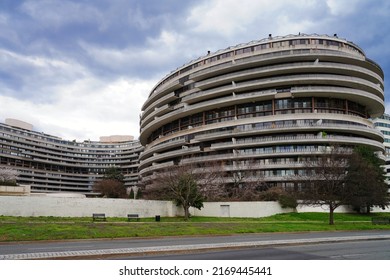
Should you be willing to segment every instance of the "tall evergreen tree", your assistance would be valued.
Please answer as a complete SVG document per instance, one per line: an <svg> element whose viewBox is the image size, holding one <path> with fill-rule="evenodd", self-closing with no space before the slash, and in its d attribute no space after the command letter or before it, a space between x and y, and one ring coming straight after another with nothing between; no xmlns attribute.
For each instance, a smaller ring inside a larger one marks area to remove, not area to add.
<svg viewBox="0 0 390 280"><path fill-rule="evenodd" d="M384 163L380 158L376 156L373 150L364 146L359 146L355 148L350 160L345 184L348 189L352 190L352 194L346 202L359 211L363 210L369 214L371 207L376 206L384 208L388 206L389 202L388 191L388 186L385 182L385 172L382 166Z"/></svg>

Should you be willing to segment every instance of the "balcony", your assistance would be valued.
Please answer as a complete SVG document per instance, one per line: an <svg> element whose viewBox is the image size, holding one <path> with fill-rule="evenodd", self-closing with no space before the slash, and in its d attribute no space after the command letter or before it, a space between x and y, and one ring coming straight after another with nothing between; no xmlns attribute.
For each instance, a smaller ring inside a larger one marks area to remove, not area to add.
<svg viewBox="0 0 390 280"><path fill-rule="evenodd" d="M261 137L238 140L234 142L229 142L212 144L210 148L213 150L236 149L252 147L270 146L271 145L275 147L276 151L284 152L284 151L288 152L292 149L275 146L277 145L287 145L300 144L304 143L309 145L312 144L355 144L363 144L374 147L383 151L384 151L384 146L376 141L364 138L358 137L353 137L335 136L332 135L328 136L320 137L316 136L308 137L299 136L295 137L281 136Z"/></svg>
<svg viewBox="0 0 390 280"><path fill-rule="evenodd" d="M187 143L188 143L185 138L181 138L181 139L171 141L153 146L149 149L150 148L146 148L144 152L140 155L140 160L143 160L149 157L154 153L158 153L168 149L171 149L175 147L181 146Z"/></svg>
<svg viewBox="0 0 390 280"><path fill-rule="evenodd" d="M242 119L246 122L239 123L240 126L249 125L250 127L234 128L233 130L201 134L194 137L194 143L197 142L236 137L255 135L268 134L273 132L284 133L294 132L315 131L323 130L326 131L339 131L343 132L347 131L370 138L375 139L380 142L383 142L383 135L377 130L372 127L365 126L369 123L365 119L361 119L365 122L361 123L356 122L356 125L336 124L330 124L319 122L317 120L328 119L332 119L330 114L323 114L311 113L310 115L306 114L307 121L312 121L306 124L305 119L301 119L301 116L295 115L278 115L277 120L274 115L269 118L262 117L262 122L267 123L272 121L277 122L285 119L303 121L299 123L293 124L283 124L279 125L269 124L259 127L252 127L252 123L260 123L255 119ZM340 116L343 116L343 119L350 120L349 116L335 114L335 119L341 119ZM368 123L365 125L362 123Z"/></svg>
<svg viewBox="0 0 390 280"><path fill-rule="evenodd" d="M236 154L230 153L216 155L195 157L187 158L180 161L183 163L203 163L209 161L237 160L244 160L248 159L251 160L254 158L282 157L285 156L298 156L305 155L322 154L324 149L314 148L296 148L289 151L282 151L284 152L273 150L259 152L255 152L237 153Z"/></svg>
<svg viewBox="0 0 390 280"><path fill-rule="evenodd" d="M160 169L164 169L168 167L174 166L175 165L173 161L169 161L171 162L160 163L162 164L156 164L146 168L144 168L138 173L142 176L145 176L147 174L155 171Z"/></svg>
<svg viewBox="0 0 390 280"><path fill-rule="evenodd" d="M142 114L142 116L146 116L155 110L156 107L160 107L168 103L177 99L178 98L173 91L172 93L167 94L154 102L145 108Z"/></svg>
<svg viewBox="0 0 390 280"><path fill-rule="evenodd" d="M154 102L163 96L180 88L183 86L180 82L179 79L175 78L168 82L154 90L154 91L148 98L142 107L141 111L143 111L147 108Z"/></svg>
<svg viewBox="0 0 390 280"><path fill-rule="evenodd" d="M352 76L383 85L383 79L377 74L362 67L351 65L345 65L338 63L321 62L317 63L309 62L299 62L295 63L289 63L273 66L268 66L239 71L200 81L196 83L195 87L205 90L209 87L214 87L232 82L233 81L238 82L241 80L245 80L258 78L262 76L272 76L296 73L319 73L317 72L326 73L336 73L347 76Z"/></svg>
<svg viewBox="0 0 390 280"><path fill-rule="evenodd" d="M173 159L180 158L187 155L192 155L196 153L196 152L200 152L200 147L193 147L189 148L185 148L163 153L161 154L157 154L140 162L140 169L141 169L153 163L169 159Z"/></svg>

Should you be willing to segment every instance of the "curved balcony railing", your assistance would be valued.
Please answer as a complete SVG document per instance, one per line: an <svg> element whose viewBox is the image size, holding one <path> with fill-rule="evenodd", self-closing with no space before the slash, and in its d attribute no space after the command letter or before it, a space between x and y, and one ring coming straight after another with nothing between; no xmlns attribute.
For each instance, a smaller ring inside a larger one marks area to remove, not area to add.
<svg viewBox="0 0 390 280"><path fill-rule="evenodd" d="M320 143L326 143L361 144L365 144L371 146L380 147L384 152L384 146L379 144L378 145L378 141L376 141L359 137L351 137L332 135L328 135L324 136L279 136L261 137L257 137L253 139L242 139L232 142L219 143L211 144L211 150L220 150L232 148L236 149L248 147L253 147L268 146L271 144L275 145L286 144L290 144L305 143L309 144ZM275 148L278 149L278 147Z"/></svg>
<svg viewBox="0 0 390 280"><path fill-rule="evenodd" d="M384 97L384 90L379 86L371 82L360 78L347 76L327 74L299 74L297 75L293 75L270 77L262 79L258 79L221 86L216 88L195 93L188 96L185 100L194 102L198 102L202 100L218 97L222 95L246 90L255 89L261 90L262 88L282 86L286 86L305 83L310 84L316 83L321 84L328 83L332 85L337 84L355 88L362 88L375 95L382 98Z"/></svg>
<svg viewBox="0 0 390 280"><path fill-rule="evenodd" d="M170 162L166 162L159 164L157 164L144 168L139 172L140 176L145 176L145 174L151 173L151 172L167 168L168 167L174 166L174 162L172 161L168 161Z"/></svg>
<svg viewBox="0 0 390 280"><path fill-rule="evenodd" d="M343 71L343 73L353 73L363 79L367 80L371 80L371 82L383 85L383 79L376 73L360 66L342 64L338 63L324 62L315 63L311 62L297 62L293 63L288 63L277 65L260 67L252 69L239 71L203 80L196 82L195 87L202 89L208 86L216 86L219 84L223 84L230 83L232 80L238 82L242 79L248 79L248 78L266 74L268 76L272 75L276 72L285 72L289 73L298 72L306 72L309 68L313 73L315 69L320 69L324 72L334 72L335 70L339 71Z"/></svg>
<svg viewBox="0 0 390 280"><path fill-rule="evenodd" d="M371 135L376 136L379 140L384 138L381 132L372 127L363 126L362 124L358 124L354 125L350 124L331 124L315 122L311 123L287 124L275 125L271 124L266 126L259 127L241 128L235 128L230 131L226 131L210 133L200 134L195 136L194 139L198 141L203 141L207 140L212 139L242 136L249 135L254 135L258 132L267 133L274 131L282 132L295 131L297 130L302 131L306 129L314 129L329 130L331 129L343 131L345 130L349 130L357 132L364 132Z"/></svg>
<svg viewBox="0 0 390 280"><path fill-rule="evenodd" d="M169 142L153 146L150 147L152 148L146 148L143 153L140 154L140 160L142 160L146 158L151 156L151 154L160 152L165 150L184 145L184 144L188 143L185 138L181 138L173 141L169 141Z"/></svg>
<svg viewBox="0 0 390 280"><path fill-rule="evenodd" d="M200 152L200 147L190 147L192 148L187 148L164 153L156 155L140 162L140 167L141 169L145 167L146 166L158 161L165 160L172 158L179 158L186 155L191 155L196 152Z"/></svg>
<svg viewBox="0 0 390 280"><path fill-rule="evenodd" d="M159 99L152 103L143 110L141 118L142 117L147 116L155 110L155 108L158 108L167 104L172 101L176 100L178 98L173 91L170 93L165 95Z"/></svg>
<svg viewBox="0 0 390 280"><path fill-rule="evenodd" d="M223 63L217 63L214 65L210 65L206 68L202 69L190 74L190 79L199 80L206 76L211 72L217 72L225 70L225 69L235 67L233 66L239 67L243 64L249 64L261 61L280 59L297 56L299 58L303 56L313 56L313 55L317 56L320 54L323 56L333 57L337 58L341 57L355 59L358 57L360 59L365 57L360 54L357 56L356 52L349 52L347 48L344 48L342 52L339 48L331 49L331 47L323 47L319 46L319 49L315 49L315 46L311 45L312 46L301 46L297 48L291 47L280 48L277 50L271 48L266 50L258 51L244 55L231 57L231 60L234 60L234 64L225 62Z"/></svg>

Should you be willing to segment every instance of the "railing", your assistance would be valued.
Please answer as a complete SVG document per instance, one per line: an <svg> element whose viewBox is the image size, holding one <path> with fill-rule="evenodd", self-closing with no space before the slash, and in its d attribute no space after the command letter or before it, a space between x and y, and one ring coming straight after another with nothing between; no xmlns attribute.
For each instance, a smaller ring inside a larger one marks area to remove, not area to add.
<svg viewBox="0 0 390 280"><path fill-rule="evenodd" d="M144 175L146 173L156 170L165 168L170 167L174 165L174 163L173 161L169 161L164 163L153 165L149 167L141 169L139 172L140 175Z"/></svg>
<svg viewBox="0 0 390 280"><path fill-rule="evenodd" d="M180 145L187 143L186 139L185 138L181 138L174 141L172 141L154 146L153 147L149 149L145 149L143 153L140 155L140 159L142 159L151 154L162 150Z"/></svg>
<svg viewBox="0 0 390 280"><path fill-rule="evenodd" d="M250 152L242 153L244 152L234 154L232 153L223 154L207 156L196 157L194 156L190 158L184 159L181 160L182 163L191 163L207 161L216 160L240 159L244 159L247 158L251 159L252 158L247 156L254 156L258 155L267 156L267 155L272 156L276 154L281 154L285 155L287 151L282 151L268 150L266 151ZM319 148L308 148L304 149L296 148L297 149L292 149L288 152L291 154L310 154L315 153L320 154L324 152L324 150Z"/></svg>
<svg viewBox="0 0 390 280"><path fill-rule="evenodd" d="M269 130L287 129L306 128L310 128L312 127L324 129L333 129L331 128L339 129L343 129L363 131L379 136L383 138L383 135L377 130L373 128L366 127L362 125L356 125L334 124L319 124L315 122L311 123L292 124L286 125L275 125L271 124L264 126L260 127L242 128L235 128L230 131L225 131L209 133L195 136L194 139L199 140L205 140L214 136L219 136L223 135L228 137L229 136L234 136L239 135L242 133L248 132L248 134L254 132Z"/></svg>
<svg viewBox="0 0 390 280"><path fill-rule="evenodd" d="M288 55L287 56L317 53L342 56L354 58L357 54L361 57L364 57L363 51L355 45L361 53L353 50L349 50L349 48L343 48L341 53L338 47L326 46L322 45L302 45L305 47L299 46L289 46L273 48L270 48L262 50L258 50L246 54L247 57L240 55L231 56L230 59L235 59L236 63L248 63L248 60L254 60L254 58L257 60L262 60L276 58ZM190 78L195 78L198 76L203 75L209 71L210 67L192 74ZM212 70L215 71L231 66L226 63L220 64L212 66ZM233 48L226 49L226 51L233 50L231 49L237 50L240 45ZM242 44L242 46L254 45L250 43L248 44ZM192 61L185 65L190 65L190 64L197 60ZM170 78L170 74L164 79ZM320 47L319 49L315 49L316 46Z"/></svg>
<svg viewBox="0 0 390 280"><path fill-rule="evenodd" d="M210 144L212 148L227 148L232 146L235 147L248 145L249 146L253 146L254 143L256 147L264 144L268 144L270 142L293 143L291 142L297 143L295 142L309 141L306 143L311 143L315 140L322 142L324 141L357 142L364 143L377 144L377 141L372 140L359 137L350 137L334 135L328 135L324 136L279 136L259 137L252 139L241 139L234 142L231 141L229 142Z"/></svg>
<svg viewBox="0 0 390 280"><path fill-rule="evenodd" d="M164 153L156 155L155 155L140 162L140 168L155 161L161 160L174 157L179 157L187 154L191 154L194 152L200 151L200 147L196 146L198 147L193 147L185 149L176 150L169 152Z"/></svg>
<svg viewBox="0 0 390 280"><path fill-rule="evenodd" d="M359 84L359 86L363 86L370 89L369 92L383 99L384 93L383 89L379 86L368 81L360 78L345 76L326 74L301 74L299 75L292 75L275 77L269 78L259 79L243 82L238 82L234 85L228 85L216 88L195 93L183 98L183 102L197 101L202 98L210 98L213 96L217 96L221 94L230 93L235 91L237 92L251 86L260 85L264 87L267 83L284 82L288 81L315 80L325 80L346 82ZM317 88L313 87L313 89L319 89ZM376 94L378 91L380 94ZM325 89L327 87L322 87ZM239 93L236 95L239 96Z"/></svg>
<svg viewBox="0 0 390 280"><path fill-rule="evenodd" d="M158 107L163 102L167 103L168 102L172 99L172 100L177 99L177 98L174 93L175 92L171 92L171 93L165 95L161 98L155 101L149 105L145 108L144 109L143 113L142 113L141 117L145 116L152 112L153 112L154 108Z"/></svg>
<svg viewBox="0 0 390 280"><path fill-rule="evenodd" d="M383 83L383 79L379 75L374 72L358 66L352 65L346 65L328 62L320 62L317 64L313 64L313 62L297 62L295 63L288 63L281 65L260 67L255 69L245 70L239 71L232 73L227 74L197 82L196 83L195 87L199 87L201 88L205 85L226 80L230 81L235 78L240 78L241 76L246 77L251 74L258 73L258 74L263 72L267 73L273 70L285 70L294 69L298 67L327 68L335 68L344 70L349 71L353 70L357 72L363 73L367 75L375 78Z"/></svg>

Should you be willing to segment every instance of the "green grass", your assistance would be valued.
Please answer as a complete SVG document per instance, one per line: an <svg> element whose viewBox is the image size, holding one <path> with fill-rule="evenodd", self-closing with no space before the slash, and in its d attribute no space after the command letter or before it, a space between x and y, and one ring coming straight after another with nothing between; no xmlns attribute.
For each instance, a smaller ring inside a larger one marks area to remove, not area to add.
<svg viewBox="0 0 390 280"><path fill-rule="evenodd" d="M388 214L373 214L367 215L335 213L335 226L328 225L328 215L324 213L286 213L263 218L229 218L207 217L193 217L186 223L182 217L162 217L160 222L155 222L153 218L141 218L140 222L127 222L127 218L107 218L107 222L92 222L92 219L87 217L79 218L45 217L12 217L0 216L0 241L22 241L45 240L76 239L103 238L157 237L164 236L207 235L221 235L251 233L288 232L322 231L390 229L390 225L371 225L371 218L377 216L388 216Z"/></svg>

